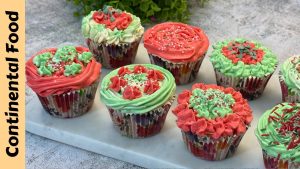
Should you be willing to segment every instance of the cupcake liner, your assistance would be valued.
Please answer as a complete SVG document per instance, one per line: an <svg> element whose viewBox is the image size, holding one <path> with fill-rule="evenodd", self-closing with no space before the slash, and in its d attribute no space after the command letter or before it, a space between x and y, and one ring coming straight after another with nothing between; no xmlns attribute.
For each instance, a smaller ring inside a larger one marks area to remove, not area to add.
<svg viewBox="0 0 300 169"><path fill-rule="evenodd" d="M227 76L215 69L215 73L217 84L217 85L225 87L231 87L240 92L243 96L245 98L249 100L253 100L261 96L267 84L273 73L268 74L262 77L255 77L251 76L246 78L242 77L237 77Z"/></svg>
<svg viewBox="0 0 300 169"><path fill-rule="evenodd" d="M186 132L182 131L182 134L183 140L186 145L188 150L194 155L202 159L212 161L222 160L224 159L232 156L236 150L244 134L242 135L237 136L237 135L232 136L222 137L216 140L206 136L199 136L190 132Z"/></svg>
<svg viewBox="0 0 300 169"><path fill-rule="evenodd" d="M100 79L95 82L89 86L86 87L78 90L70 91L70 92L57 95L52 95L45 97L40 96L37 94L38 97L44 109L51 115L55 117L64 118L71 118L75 117L80 116L88 112L92 105L93 104L95 95Z"/></svg>
<svg viewBox="0 0 300 169"><path fill-rule="evenodd" d="M299 169L300 167L300 162L293 162L289 160L279 159L281 158L271 156L267 154L268 153L264 150L262 150L264 163L266 169Z"/></svg>
<svg viewBox="0 0 300 169"><path fill-rule="evenodd" d="M156 134L160 132L160 131L163 127L167 114L170 108L172 103L175 99L175 95L174 95L163 105L151 111L141 114L127 113L123 113L118 110L113 109L109 107L107 107L114 125L121 134L121 135L133 138L143 138L151 136Z"/></svg>
<svg viewBox="0 0 300 169"><path fill-rule="evenodd" d="M200 57L199 58L198 60L194 62L178 63L171 62L163 59L158 56L151 54L149 54L149 57L152 64L155 64L164 68L170 71L173 75L175 79L176 84L179 85L186 84L190 82L194 81L199 71L201 65L206 53Z"/></svg>
<svg viewBox="0 0 300 169"><path fill-rule="evenodd" d="M135 58L137 53L138 47L141 39L136 40L135 42L123 44L116 45L112 44L107 44L97 43L90 39L87 39L86 42L90 50L93 54L96 60L101 63L104 68L112 69L127 65L134 63Z"/></svg>
<svg viewBox="0 0 300 169"><path fill-rule="evenodd" d="M282 96L282 101L285 102L300 102L300 96L294 93L290 92L289 91L289 90L280 72L279 74L279 81L281 86Z"/></svg>

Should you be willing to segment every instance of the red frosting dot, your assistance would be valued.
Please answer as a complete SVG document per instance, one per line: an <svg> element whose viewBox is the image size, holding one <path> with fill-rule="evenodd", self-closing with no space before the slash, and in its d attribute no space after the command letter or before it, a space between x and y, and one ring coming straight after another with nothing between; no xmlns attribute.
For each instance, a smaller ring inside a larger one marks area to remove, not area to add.
<svg viewBox="0 0 300 169"><path fill-rule="evenodd" d="M156 70L149 70L148 72L148 76L146 76L150 79L155 80L164 80L164 77L162 73L160 72L162 71Z"/></svg>
<svg viewBox="0 0 300 169"><path fill-rule="evenodd" d="M147 68L145 68L145 67L140 65L136 65L134 68L133 73L138 74L142 73L146 73L147 72Z"/></svg>
<svg viewBox="0 0 300 169"><path fill-rule="evenodd" d="M117 77L119 76L115 76L110 79L111 83L109 87L111 89L115 91L115 92L119 92L121 89L121 87L123 87L128 83L122 78Z"/></svg>
<svg viewBox="0 0 300 169"><path fill-rule="evenodd" d="M144 93L149 94L149 95L153 93L159 89L160 87L158 81L152 81L148 80L145 85L144 88Z"/></svg>
<svg viewBox="0 0 300 169"><path fill-rule="evenodd" d="M126 67L121 67L118 71L118 75L120 76L124 76L125 74L129 74L132 72Z"/></svg>

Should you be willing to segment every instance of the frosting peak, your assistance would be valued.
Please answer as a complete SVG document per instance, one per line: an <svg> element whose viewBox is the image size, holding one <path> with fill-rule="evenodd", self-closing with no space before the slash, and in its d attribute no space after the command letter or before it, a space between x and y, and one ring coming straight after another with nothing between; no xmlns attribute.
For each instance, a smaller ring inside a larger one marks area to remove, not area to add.
<svg viewBox="0 0 300 169"><path fill-rule="evenodd" d="M160 56L164 59L176 62L180 62L195 61L204 55L208 49L209 43L208 39L204 32L199 28L185 24L181 23L171 22L165 22L167 23L158 24L151 28L146 31L144 37L144 45L148 52L148 53Z"/></svg>

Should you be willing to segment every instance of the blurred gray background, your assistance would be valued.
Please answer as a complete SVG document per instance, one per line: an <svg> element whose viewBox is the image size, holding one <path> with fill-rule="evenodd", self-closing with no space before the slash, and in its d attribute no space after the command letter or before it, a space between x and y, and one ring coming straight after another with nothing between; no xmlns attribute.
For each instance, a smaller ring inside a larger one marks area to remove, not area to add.
<svg viewBox="0 0 300 169"><path fill-rule="evenodd" d="M281 63L288 57L296 54L300 54L300 0L211 0L206 4L204 8L199 8L194 0L189 0L192 14L190 24L201 27L207 34L212 44L220 40L228 38L243 37L259 41L276 53ZM68 3L64 0L26 0L26 57L27 59L36 52L44 48L51 47L56 47L63 44L85 45L80 29L81 23L81 18L72 17L75 8L72 4ZM103 168L108 169L131 168L141 168L134 165L97 154L73 147L31 134L26 132L26 168L31 169L59 169L63 168L70 169L86 169ZM211 46L208 53L210 55Z"/></svg>

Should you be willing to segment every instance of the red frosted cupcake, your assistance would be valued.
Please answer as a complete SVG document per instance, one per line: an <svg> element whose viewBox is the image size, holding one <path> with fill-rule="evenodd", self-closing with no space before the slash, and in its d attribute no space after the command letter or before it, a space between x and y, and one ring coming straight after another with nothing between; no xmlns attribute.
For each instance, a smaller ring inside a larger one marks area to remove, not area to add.
<svg viewBox="0 0 300 169"><path fill-rule="evenodd" d="M251 109L246 99L243 99L241 94L232 88L226 88L215 85L206 85L200 83L194 84L191 91L185 90L177 97L178 104L172 112L177 116L177 126L181 129L183 138L188 150L196 156L206 160L222 160L231 156L236 150L242 138L250 124L253 118Z"/></svg>
<svg viewBox="0 0 300 169"><path fill-rule="evenodd" d="M203 31L199 28L182 23L170 22L160 24L156 25L145 32L144 39L144 45L149 55L151 63L161 66L165 68L171 72L175 78L176 84L185 84L194 81L196 77L202 62L207 51L209 46L209 42L207 37Z"/></svg>
<svg viewBox="0 0 300 169"><path fill-rule="evenodd" d="M40 51L26 62L26 71L27 85L36 93L44 108L50 115L63 118L70 118L79 116L87 112L91 108L100 79L101 64L97 62L87 48L70 46L66 46L57 49L55 48L51 48Z"/></svg>

